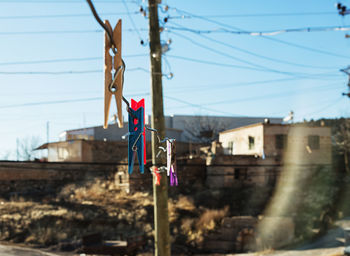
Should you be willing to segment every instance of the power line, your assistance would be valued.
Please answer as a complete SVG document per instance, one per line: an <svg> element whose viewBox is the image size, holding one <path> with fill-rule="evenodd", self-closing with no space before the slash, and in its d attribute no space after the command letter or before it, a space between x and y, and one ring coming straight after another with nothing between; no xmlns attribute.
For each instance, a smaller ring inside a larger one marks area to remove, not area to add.
<svg viewBox="0 0 350 256"><path fill-rule="evenodd" d="M207 36L205 36L199 33L198 35L208 40L225 46L236 50L250 55L256 57L267 60L279 63L291 65L295 66L311 68L320 69L330 69L331 67L314 66L291 62L283 60L277 59L259 54L256 53L245 49L234 46L232 44L228 44L218 40L212 38ZM187 28L185 28L179 25L174 23L174 24L183 28L184 28L185 31L196 33L191 30L187 30Z"/></svg>
<svg viewBox="0 0 350 256"><path fill-rule="evenodd" d="M183 35L176 32L172 32L173 34L189 41L193 44L210 51L220 55L249 65L254 67L246 67L244 68L248 69L265 72L269 72L281 74L291 76L310 76L315 75L313 76L317 76L320 74L313 74L297 73L282 71L273 69L247 61L231 55L227 53L209 47L205 45L199 43L188 37ZM257 68L252 68L255 67Z"/></svg>
<svg viewBox="0 0 350 256"><path fill-rule="evenodd" d="M101 57L97 57L77 58L70 58L56 59L42 60L22 61L4 62L0 62L0 65L18 65L35 64L50 63L69 62L91 61L98 60L103 60L103 59L102 55ZM148 56L148 54L134 54L132 55L125 55L122 57L128 58L139 57Z"/></svg>
<svg viewBox="0 0 350 256"><path fill-rule="evenodd" d="M261 36L273 36L278 35L283 33L300 32L319 32L340 31L348 31L350 30L350 26L327 26L322 27L310 27L302 28L282 29L270 31L241 31L231 30L223 28L220 28L205 30L186 28L185 27L181 28L177 27L169 27L167 28L178 30L187 31L199 34L223 33L227 33L240 35Z"/></svg>
<svg viewBox="0 0 350 256"><path fill-rule="evenodd" d="M305 50L314 52L331 56L336 57L338 57L348 59L350 58L349 56L346 56L335 53L322 50L309 47L297 44L284 41L280 39L270 37L262 36L262 38L277 42L283 44ZM196 18L201 19L214 24L233 29L244 32L245 30L239 28L225 23L220 22L201 16L195 15L186 11L180 10L177 8L173 8L175 11L189 15Z"/></svg>
<svg viewBox="0 0 350 256"><path fill-rule="evenodd" d="M333 12L305 12L303 13L265 13L245 14L223 14L205 15L201 15L201 17L210 18L230 18L259 17L274 17L283 16L281 17L290 16L310 16L329 15L334 15L337 13ZM170 16L169 19L185 19L192 18L191 16L187 15L183 15L181 16L173 16L175 17Z"/></svg>
<svg viewBox="0 0 350 256"><path fill-rule="evenodd" d="M78 71L72 70L68 70L70 71L0 71L0 75L58 75L77 74L82 74L97 73L101 73L104 71L102 70L82 70ZM137 67L133 68L129 68L126 70L131 71L140 71L149 72L148 70L141 67Z"/></svg>
<svg viewBox="0 0 350 256"><path fill-rule="evenodd" d="M74 18L83 17L89 17L92 15L90 14L85 14L79 13L81 14L62 14L42 15L31 15L11 16L0 16L0 19L17 19L15 20L22 19L44 19L49 18L47 19L54 18L65 18L70 17ZM139 13L139 12L134 11L136 12L128 13L130 12L108 13L101 13L101 15L117 16L124 15L135 15Z"/></svg>
<svg viewBox="0 0 350 256"><path fill-rule="evenodd" d="M27 103L19 104L6 105L0 106L0 109L4 109L22 107L35 106L44 105L59 104L66 103L85 102L92 101L103 100L103 97L93 97L91 98L72 99L66 100L47 101L37 102L31 102ZM149 93L141 93L143 94L139 94L127 95L131 97L138 96L142 96L149 95Z"/></svg>
<svg viewBox="0 0 350 256"><path fill-rule="evenodd" d="M51 1L45 0L1 0L0 3L38 3L52 4L52 3L56 4L57 3L64 3L77 4L81 4L81 1L69 0L49 0ZM110 3L108 4L122 3L122 1L120 0L115 0L111 1L107 0L98 0L100 1L96 1L96 3ZM133 1L132 1L130 2L135 2Z"/></svg>
<svg viewBox="0 0 350 256"><path fill-rule="evenodd" d="M130 12L126 2L124 1L126 0L123 0L123 3L128 14L129 12L129 15L128 16L131 22L132 26L136 32L139 37L140 41L142 41L141 33L140 32L136 26L136 25L131 15L130 16Z"/></svg>
<svg viewBox="0 0 350 256"><path fill-rule="evenodd" d="M73 34L92 33L100 33L104 31L100 29L95 29L97 30L58 30L54 31L50 30L44 31L16 31L0 32L0 35L26 35L45 34ZM133 32L136 30L132 29L123 29L123 32ZM142 28L138 30L144 31L148 30L146 29Z"/></svg>
<svg viewBox="0 0 350 256"><path fill-rule="evenodd" d="M190 103L190 102L170 96L163 96L166 98L182 103L188 105L188 106L197 107L201 109L208 110L212 112L220 113L222 114L229 115L240 116L245 117L242 115L233 114L231 113L214 109L205 107L203 105Z"/></svg>

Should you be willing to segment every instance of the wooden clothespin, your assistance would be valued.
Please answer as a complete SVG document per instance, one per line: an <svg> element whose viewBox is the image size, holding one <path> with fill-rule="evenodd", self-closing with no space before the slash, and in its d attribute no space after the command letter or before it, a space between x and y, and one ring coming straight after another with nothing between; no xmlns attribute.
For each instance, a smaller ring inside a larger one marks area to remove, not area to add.
<svg viewBox="0 0 350 256"><path fill-rule="evenodd" d="M108 128L109 112L112 96L113 94L115 97L117 108L117 112L118 126L123 127L122 105L123 89L123 77L124 67L121 53L122 49L121 44L122 37L121 36L122 23L119 19L117 24L113 30L108 20L105 20L105 24L110 32L112 36L112 40L115 45L113 45L107 33L105 31L105 55L104 53L105 68L104 72L105 76L104 83L105 81L104 106L104 128ZM112 70L114 70L116 78L112 76ZM114 81L113 86L112 83L113 79ZM114 55L112 58L111 54Z"/></svg>

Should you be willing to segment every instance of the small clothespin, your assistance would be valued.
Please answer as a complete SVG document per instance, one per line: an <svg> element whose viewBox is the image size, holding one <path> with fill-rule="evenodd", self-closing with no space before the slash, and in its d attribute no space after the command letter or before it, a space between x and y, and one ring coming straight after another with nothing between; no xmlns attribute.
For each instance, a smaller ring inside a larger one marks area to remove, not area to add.
<svg viewBox="0 0 350 256"><path fill-rule="evenodd" d="M104 102L104 128L108 128L109 112L112 96L113 94L115 97L117 108L117 112L118 126L123 127L122 105L123 89L123 75L125 67L122 58L121 52L122 50L121 43L122 37L121 39L122 24L121 20L119 20L113 31L108 19L104 22L106 26L112 36L112 38L109 37L108 33L105 32L105 46L104 44L105 51L104 55L105 67L104 73L105 77L104 81L105 85ZM114 55L112 58L111 54ZM112 70L114 72L112 75Z"/></svg>
<svg viewBox="0 0 350 256"><path fill-rule="evenodd" d="M131 99L131 108L136 111L138 108L143 107L144 111L144 115L143 118L145 121L145 103L144 99L142 99L138 102L134 101L136 100ZM143 129L143 140L144 156L144 164L146 164L146 143L145 126ZM135 123L135 120L134 121Z"/></svg>
<svg viewBox="0 0 350 256"><path fill-rule="evenodd" d="M160 184L161 177L159 169L155 166L151 169L153 169L152 172L155 178L155 185L159 186Z"/></svg>
<svg viewBox="0 0 350 256"><path fill-rule="evenodd" d="M178 186L178 182L176 170L176 148L175 139L168 139L167 142L167 175L170 176L170 185L173 186L175 185Z"/></svg>
<svg viewBox="0 0 350 256"><path fill-rule="evenodd" d="M144 132L144 107L141 106L136 109L129 108L128 121L129 128L128 153L128 170L130 175L132 173L135 160L137 154L139 164L140 172L144 174L144 140L143 136ZM142 100L133 104L141 105Z"/></svg>

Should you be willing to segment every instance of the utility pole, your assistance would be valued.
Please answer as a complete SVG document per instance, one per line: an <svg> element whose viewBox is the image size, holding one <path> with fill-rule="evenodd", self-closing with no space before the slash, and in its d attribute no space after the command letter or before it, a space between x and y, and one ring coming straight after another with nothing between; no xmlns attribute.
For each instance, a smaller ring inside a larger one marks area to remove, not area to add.
<svg viewBox="0 0 350 256"><path fill-rule="evenodd" d="M158 16L158 2L161 0L148 0L149 6L149 27L150 49L151 77L151 91L152 111L151 126L158 131L159 137L164 138L165 136L165 127L163 105L162 78L161 60L162 54L160 40L160 34ZM156 185L153 181L154 211L155 245L155 251L154 255L159 256L170 256L170 238L168 212L168 196L167 173L161 172L160 185ZM155 133L152 133L152 165L157 167L165 165L165 157L157 158L156 156L159 145L158 140Z"/></svg>

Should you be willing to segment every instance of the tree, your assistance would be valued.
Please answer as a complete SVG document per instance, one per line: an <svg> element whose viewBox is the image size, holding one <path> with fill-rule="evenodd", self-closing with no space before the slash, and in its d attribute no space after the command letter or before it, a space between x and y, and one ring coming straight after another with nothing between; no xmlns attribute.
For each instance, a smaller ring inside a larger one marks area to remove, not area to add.
<svg viewBox="0 0 350 256"><path fill-rule="evenodd" d="M350 172L349 163L350 142L350 119L343 119L343 121L340 125L338 130L335 135L335 142L338 149L344 156L344 159L345 169L348 174Z"/></svg>
<svg viewBox="0 0 350 256"><path fill-rule="evenodd" d="M219 133L220 132L226 129L226 124L215 117L203 116L197 116L194 120L186 121L185 124L185 135L189 140L206 144L210 144L213 141L218 139Z"/></svg>
<svg viewBox="0 0 350 256"><path fill-rule="evenodd" d="M39 136L28 136L18 141L17 149L18 151L18 155L19 159L26 161L34 160L36 154L35 149L41 144L41 140Z"/></svg>

